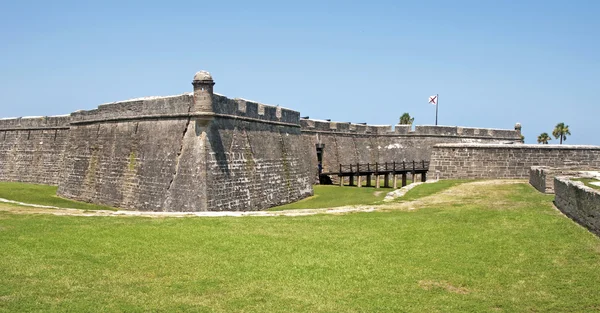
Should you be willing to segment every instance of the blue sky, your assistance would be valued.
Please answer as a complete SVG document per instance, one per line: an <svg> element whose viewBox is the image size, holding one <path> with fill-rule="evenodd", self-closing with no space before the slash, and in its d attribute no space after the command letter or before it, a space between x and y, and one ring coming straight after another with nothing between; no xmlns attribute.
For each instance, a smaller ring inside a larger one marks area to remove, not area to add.
<svg viewBox="0 0 600 313"><path fill-rule="evenodd" d="M440 93L439 124L512 129L517 121L522 124L527 143L534 143L541 132L551 132L556 123L563 122L570 126L572 135L565 143L599 145L600 102L595 94L600 87L600 1L327 1L109 1L2 1L0 5L0 117L65 114L80 109L91 109L102 103L144 96L177 94L192 91L191 81L195 72L203 69L211 72L216 82L215 91L230 97L240 97L291 108L313 118L376 124L396 124L403 111L414 115L416 125L434 124L436 107L427 104L428 95Z"/></svg>

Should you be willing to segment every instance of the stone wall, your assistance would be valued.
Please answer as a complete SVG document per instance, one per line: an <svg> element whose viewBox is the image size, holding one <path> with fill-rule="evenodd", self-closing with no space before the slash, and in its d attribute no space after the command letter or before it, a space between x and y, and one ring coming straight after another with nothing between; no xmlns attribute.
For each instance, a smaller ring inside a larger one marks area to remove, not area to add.
<svg viewBox="0 0 600 313"><path fill-rule="evenodd" d="M600 236L600 191L586 186L581 182L577 181L573 181L566 177L556 177L554 181L555 201L556 207L566 215L595 234Z"/></svg>
<svg viewBox="0 0 600 313"><path fill-rule="evenodd" d="M123 208L151 211L185 211L258 210L298 200L312 194L310 163L303 148L298 112L241 99L230 99L212 92L212 84L196 84L194 93L168 97L151 97L101 105L95 110L79 111L72 114L63 178L60 182L58 193L64 197Z"/></svg>
<svg viewBox="0 0 600 313"><path fill-rule="evenodd" d="M540 192L550 194L554 194L554 178L558 176L575 176L584 177L589 176L585 171L595 170L592 168L588 168L583 166L573 167L563 167L533 166L530 170L529 183Z"/></svg>
<svg viewBox="0 0 600 313"><path fill-rule="evenodd" d="M184 134L187 130L190 119L188 115L193 101L190 95L181 96L121 102L103 105L94 110L76 112L72 114L72 121L65 158L64 175L59 185L58 194L63 197L122 208L155 211L180 209L186 211L194 209L184 199L192 198L201 193L201 187L204 182L198 181L182 187L178 191L187 192L186 196L173 203L167 201L173 191L171 182L175 172Z"/></svg>
<svg viewBox="0 0 600 313"><path fill-rule="evenodd" d="M433 168L441 171L442 177L487 177L524 178L530 165L597 164L597 148L575 148L561 147L560 153L535 151L521 145L520 126L511 130L440 126L416 126L413 131L409 125L381 126L304 119L295 111L242 99L231 99L213 92L214 81L207 72L198 72L193 82L194 92L166 97L148 97L100 105L97 109L77 111L67 116L5 119L0 121L0 180L29 182L59 185L58 194L64 197L123 208L158 211L257 210L294 201L312 194L311 184L317 175L317 145L323 148L323 171L337 171L339 164L395 162L431 159ZM498 144L484 148L458 148L454 146L433 147L441 143Z"/></svg>
<svg viewBox="0 0 600 313"><path fill-rule="evenodd" d="M277 125L266 123L255 123L238 119L216 118L208 128L207 134L210 151L207 162L208 168L208 177L207 181L212 182L207 187L209 198L208 206L218 208L222 210L256 210L296 201L312 194L312 183L309 158L301 143L300 127Z"/></svg>
<svg viewBox="0 0 600 313"><path fill-rule="evenodd" d="M301 119L302 133L305 138L306 150L313 154L311 158L313 168L317 168L316 144L323 146L323 168L325 172L338 170L340 164L397 162L430 159L433 146L440 143L482 143L517 144L521 142L520 132L515 130L491 129L474 128L451 126L416 126L413 131L410 125L396 125L393 129L390 125L379 126Z"/></svg>
<svg viewBox="0 0 600 313"><path fill-rule="evenodd" d="M533 166L570 167L595 168L600 167L600 146L541 145L502 145L492 144L488 145L476 144L439 144L434 146L432 151L430 170L439 173L441 179L458 178L529 178L529 169Z"/></svg>
<svg viewBox="0 0 600 313"><path fill-rule="evenodd" d="M0 119L0 180L53 185L57 185L62 174L63 162L63 154L67 141L69 129L69 116L45 116L41 117L31 117Z"/></svg>

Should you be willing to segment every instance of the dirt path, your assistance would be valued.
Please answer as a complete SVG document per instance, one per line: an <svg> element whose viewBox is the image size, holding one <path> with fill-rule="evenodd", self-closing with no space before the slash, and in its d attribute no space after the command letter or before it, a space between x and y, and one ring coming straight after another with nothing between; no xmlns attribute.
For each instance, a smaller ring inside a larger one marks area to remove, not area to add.
<svg viewBox="0 0 600 313"><path fill-rule="evenodd" d="M396 210L414 210L420 208L460 201L469 201L473 202L482 201L482 196L489 192L492 186L500 185L525 183L525 180L489 180L462 184L448 189L439 193L413 201L397 203L391 203L380 205L370 205L348 206L332 208L277 211L259 211L239 212L233 211L211 212L153 212L133 211L85 210L60 208L21 203L2 199L5 204L0 203L0 211L18 214L48 214L66 216L129 216L152 217L222 217L229 216L233 217L254 216L303 216L319 214L344 214L358 212L366 212ZM485 200L488 205L489 201Z"/></svg>

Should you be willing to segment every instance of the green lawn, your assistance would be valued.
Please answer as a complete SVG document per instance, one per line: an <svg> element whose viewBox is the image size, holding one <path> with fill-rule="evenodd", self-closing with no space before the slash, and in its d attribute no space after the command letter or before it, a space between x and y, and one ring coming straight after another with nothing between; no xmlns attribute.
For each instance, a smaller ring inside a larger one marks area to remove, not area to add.
<svg viewBox="0 0 600 313"><path fill-rule="evenodd" d="M67 208L71 208L87 210L115 210L115 208L70 200L56 196L57 186L53 186L10 182L0 182L0 198L26 203Z"/></svg>
<svg viewBox="0 0 600 313"><path fill-rule="evenodd" d="M428 183L419 185L410 190L403 196L397 199L397 201L409 201L413 200L434 194L447 189L458 185L464 183L472 181L470 180L441 180L434 183Z"/></svg>
<svg viewBox="0 0 600 313"><path fill-rule="evenodd" d="M478 193L466 194L456 191L470 184L464 184L449 190L454 202L429 205L415 210L297 217L190 218L78 217L0 213L0 311L15 312L44 311L98 312L111 311L144 312L150 311L251 312L591 312L600 310L600 239L557 212L552 206L552 196L540 194L527 184L477 186Z"/></svg>
<svg viewBox="0 0 600 313"><path fill-rule="evenodd" d="M308 198L292 203L268 209L272 211L299 209L305 209L326 208L343 206L348 205L365 205L379 203L381 202L387 193L394 190L390 188L382 188L378 189L370 187L365 187L361 188L348 186L340 187L336 185L314 185L314 195Z"/></svg>
<svg viewBox="0 0 600 313"><path fill-rule="evenodd" d="M384 188L376 189L372 187L357 188L348 186L340 187L336 185L314 185L314 196L302 200L297 202L272 208L268 210L274 211L298 209L305 209L328 208L351 205L364 205L381 204L383 199L388 193L394 190L390 188ZM411 200L433 194L468 181L466 180L444 180L433 183L422 184L410 190L403 197L396 199L399 201Z"/></svg>
<svg viewBox="0 0 600 313"><path fill-rule="evenodd" d="M599 189L600 191L600 186L598 186L590 184L590 182L597 182L600 180L589 178L576 178L572 180L574 180L583 182L585 185L594 189Z"/></svg>

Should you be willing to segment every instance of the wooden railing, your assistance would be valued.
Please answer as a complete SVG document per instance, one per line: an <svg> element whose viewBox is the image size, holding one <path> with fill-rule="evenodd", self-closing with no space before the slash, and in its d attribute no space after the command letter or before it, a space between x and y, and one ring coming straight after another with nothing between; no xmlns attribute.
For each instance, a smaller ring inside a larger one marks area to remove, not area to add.
<svg viewBox="0 0 600 313"><path fill-rule="evenodd" d="M416 173L427 172L429 168L429 161L423 161L397 162L374 163L360 164L361 163L345 165L341 164L339 166L339 172L335 172L323 173L325 174L343 176L348 176L351 174L355 175L359 174L363 175L372 174L387 174Z"/></svg>
<svg viewBox="0 0 600 313"><path fill-rule="evenodd" d="M360 187L362 184L362 176L366 176L367 187L371 185L371 177L375 175L376 187L379 187L379 177L384 175L384 181L385 187L389 187L389 179L392 178L394 188L396 188L396 175L401 175L402 186L405 186L407 182L407 174L412 174L413 182L416 174L420 174L422 183L426 181L426 176L429 169L429 161L421 160L421 161L373 163L359 164L361 163L344 165L345 164L339 164L339 172L325 172L320 174L323 175L338 176L340 186L344 185L344 177L349 177L349 185L354 185L356 177L358 181L356 185Z"/></svg>

